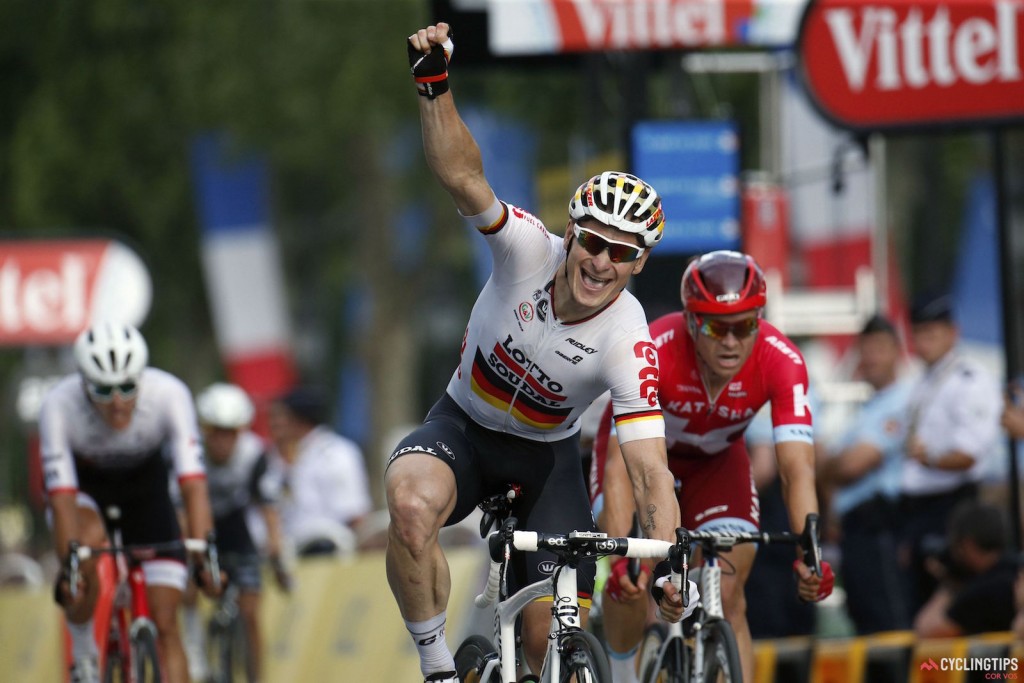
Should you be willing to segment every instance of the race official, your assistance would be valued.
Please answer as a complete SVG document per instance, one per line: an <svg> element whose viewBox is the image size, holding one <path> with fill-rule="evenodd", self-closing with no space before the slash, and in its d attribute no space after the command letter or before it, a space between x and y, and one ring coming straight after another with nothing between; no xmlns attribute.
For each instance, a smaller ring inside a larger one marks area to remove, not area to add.
<svg viewBox="0 0 1024 683"><path fill-rule="evenodd" d="M913 350L925 364L925 371L913 388L908 405L908 429L901 478L900 514L903 524L901 560L908 577L912 611L916 612L928 599L936 587L935 579L925 570L925 558L943 547L947 519L958 502L977 498L979 481L998 445L1003 394L994 378L976 361L965 356L958 348L959 333L950 296L943 295L920 298L911 310Z"/></svg>
<svg viewBox="0 0 1024 683"><path fill-rule="evenodd" d="M859 375L875 390L872 396L862 405L849 426L832 444L820 473L822 485L831 491L831 511L838 518L841 531L839 543L843 560L840 573L847 596L848 612L859 634L909 628L911 617L897 559L899 516L896 509L899 493L908 415L907 406L912 384L900 376L902 348L895 326L883 316L874 316L866 323L857 339Z"/></svg>

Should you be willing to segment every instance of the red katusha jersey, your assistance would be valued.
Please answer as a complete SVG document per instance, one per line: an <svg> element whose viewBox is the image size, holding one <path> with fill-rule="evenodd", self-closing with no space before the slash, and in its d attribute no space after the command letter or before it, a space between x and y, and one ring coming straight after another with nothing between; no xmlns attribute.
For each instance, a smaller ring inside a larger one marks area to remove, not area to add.
<svg viewBox="0 0 1024 683"><path fill-rule="evenodd" d="M793 343L774 326L762 320L751 355L718 396L710 397L700 376L694 343L685 327L685 317L681 311L660 317L649 326L656 349L661 370L659 396L664 417L669 461L707 459L726 454L731 447L746 450L742 438L747 427L764 404L770 401L774 442L797 441L813 443L812 416L808 400L808 375L804 359ZM605 455L611 424L606 410L596 438L590 485L592 498L602 490Z"/></svg>
<svg viewBox="0 0 1024 683"><path fill-rule="evenodd" d="M704 457L719 454L741 438L746 428L760 409L770 400L774 442L799 441L813 443L812 417L808 399L808 375L804 359L793 343L774 326L762 320L751 355L718 396L710 397L700 376L694 342L685 328L685 318L681 311L658 318L650 327L661 367L659 393L666 425L667 446L670 457Z"/></svg>

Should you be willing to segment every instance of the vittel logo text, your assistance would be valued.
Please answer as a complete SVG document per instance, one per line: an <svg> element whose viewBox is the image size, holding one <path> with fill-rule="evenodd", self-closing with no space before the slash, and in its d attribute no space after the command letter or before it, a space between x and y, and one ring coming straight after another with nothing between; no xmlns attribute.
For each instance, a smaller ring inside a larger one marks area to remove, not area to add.
<svg viewBox="0 0 1024 683"><path fill-rule="evenodd" d="M0 260L0 325L6 333L18 333L27 328L47 332L63 328L74 330L85 324L87 313L87 270L84 260L74 255L65 255L54 269L38 268L25 271L14 258Z"/></svg>
<svg viewBox="0 0 1024 683"><path fill-rule="evenodd" d="M838 54L844 75L851 90L859 92L871 87L884 91L950 86L959 81L979 85L996 81L1003 82L1019 81L1022 77L1018 16L1024 6L1020 0L999 0L994 3L992 18L977 15L968 17L957 23L951 17L948 7L939 5L929 13L920 7L911 7L902 18L893 7L869 4L825 10L823 16Z"/></svg>

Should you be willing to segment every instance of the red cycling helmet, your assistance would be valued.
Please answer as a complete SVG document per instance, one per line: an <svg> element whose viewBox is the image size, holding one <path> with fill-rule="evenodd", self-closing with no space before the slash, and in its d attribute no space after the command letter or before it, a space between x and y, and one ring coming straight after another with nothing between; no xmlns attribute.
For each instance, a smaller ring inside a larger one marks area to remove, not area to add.
<svg viewBox="0 0 1024 683"><path fill-rule="evenodd" d="M751 256L735 251L721 250L707 253L690 263L683 276L681 284L681 297L684 308L688 313L709 314L733 314L764 307L766 303L766 282L763 272Z"/></svg>

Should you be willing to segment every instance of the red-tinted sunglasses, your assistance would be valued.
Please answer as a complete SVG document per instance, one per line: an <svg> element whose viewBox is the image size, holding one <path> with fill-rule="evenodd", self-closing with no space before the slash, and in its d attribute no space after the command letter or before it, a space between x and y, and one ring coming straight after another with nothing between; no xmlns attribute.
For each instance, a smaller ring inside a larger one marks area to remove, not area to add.
<svg viewBox="0 0 1024 683"><path fill-rule="evenodd" d="M718 340L724 339L731 333L737 339L742 340L755 333L759 326L759 315L733 322L728 322L718 319L707 319L696 315L694 316L698 331L705 336Z"/></svg>
<svg viewBox="0 0 1024 683"><path fill-rule="evenodd" d="M593 256L597 256L607 248L609 260L615 263L625 263L637 260L644 253L644 248L631 244L608 239L593 231L576 224L573 228L577 243Z"/></svg>

